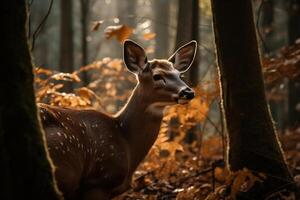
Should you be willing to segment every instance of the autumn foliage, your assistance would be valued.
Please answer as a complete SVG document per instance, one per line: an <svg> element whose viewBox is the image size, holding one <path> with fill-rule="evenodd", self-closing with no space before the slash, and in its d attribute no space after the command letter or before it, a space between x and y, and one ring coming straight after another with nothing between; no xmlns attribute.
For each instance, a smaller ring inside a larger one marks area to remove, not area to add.
<svg viewBox="0 0 300 200"><path fill-rule="evenodd" d="M257 174L246 169L230 174L226 168L224 160L226 141L221 121L217 123L210 118L210 108L219 98L219 87L218 76L214 80L204 81L195 88L196 96L188 105L177 105L167 108L165 114L158 139L146 158L135 173L131 190L115 199L208 199L235 199L235 193L248 191L255 183L264 181L264 174ZM35 69L36 96L37 102L78 109L94 109L112 114L117 112L126 102L136 82L135 77L127 71L121 59L103 58L79 69L71 73L62 73L40 68ZM293 78L300 75L299 65L300 61L299 52L299 42L294 46L284 49L277 58L264 58L264 72L268 86L279 82L284 77ZM287 151L287 158L292 171L300 183L300 174L300 154L293 149L299 148L300 137L289 139L292 135L287 135L282 138L284 146ZM107 27L105 33L107 38L115 37L121 42L133 32L131 28L123 26ZM86 72L91 76L91 81L86 87L82 87L80 79L82 72ZM77 85L73 93L63 93L64 83L70 81ZM97 22L92 29L97 30L102 22ZM146 40L156 36L152 34L147 34ZM213 128L205 129L208 123ZM292 141L292 145L286 145Z"/></svg>

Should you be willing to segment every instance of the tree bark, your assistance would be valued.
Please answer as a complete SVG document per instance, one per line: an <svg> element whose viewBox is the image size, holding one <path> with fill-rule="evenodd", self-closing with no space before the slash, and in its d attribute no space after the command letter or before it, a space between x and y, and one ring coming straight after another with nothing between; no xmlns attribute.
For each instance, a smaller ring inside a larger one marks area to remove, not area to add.
<svg viewBox="0 0 300 200"><path fill-rule="evenodd" d="M295 128L296 126L300 126L300 111L296 109L297 105L300 104L300 78L297 78L293 80L290 80L288 85L289 91L288 99L289 115L288 119L290 127ZM296 40L300 38L300 0L290 0L289 3L289 9L288 14L289 12L288 31L289 43L290 45L294 44L295 40Z"/></svg>
<svg viewBox="0 0 300 200"><path fill-rule="evenodd" d="M155 20L154 22L155 26L154 25L156 35L155 42L156 43L155 48L155 57L158 58L166 58L171 55L169 55L169 21L170 5L170 1L168 0L162 0L158 1L154 1L153 4L154 4Z"/></svg>
<svg viewBox="0 0 300 200"><path fill-rule="evenodd" d="M192 40L196 40L199 44L199 33L198 29L199 23L199 0L178 0L178 6L179 4L178 13L178 18L177 29L176 42L175 49ZM197 54L193 63L187 75L187 80L192 86L196 86L198 83L199 75L199 71L198 67L199 63L199 47L197 53Z"/></svg>
<svg viewBox="0 0 300 200"><path fill-rule="evenodd" d="M27 7L27 1L21 0L12 0L6 2L5 6L1 7L0 17L2 21L1 26L6 31L1 31L2 44L0 49L2 54L0 72L1 76L0 83L0 91L1 95L0 102L0 169L1 176L0 181L1 188L0 199L47 199L52 200L61 199L59 194L53 177L53 173L47 151L46 151L44 142L45 138L38 118L33 85L33 67L31 61L31 57L28 46L26 33Z"/></svg>
<svg viewBox="0 0 300 200"><path fill-rule="evenodd" d="M61 0L60 11L61 18L60 27L60 64L59 68L61 72L65 72L70 73L74 71L74 57L73 53L74 49L73 40L73 15L72 0ZM69 92L72 91L72 83L68 81L65 85L65 89Z"/></svg>
<svg viewBox="0 0 300 200"><path fill-rule="evenodd" d="M247 199L263 199L269 194L276 191L294 186L292 177L287 167L281 147L277 137L273 122L271 118L264 91L264 85L261 66L253 17L251 0L231 0L225 1L215 0L211 0L217 56L221 82L221 89L223 113L228 133L228 163L231 171L235 171L247 168L256 172L261 172L266 174L267 178L262 185L257 184L252 193L247 194ZM242 195L239 199L245 199Z"/></svg>

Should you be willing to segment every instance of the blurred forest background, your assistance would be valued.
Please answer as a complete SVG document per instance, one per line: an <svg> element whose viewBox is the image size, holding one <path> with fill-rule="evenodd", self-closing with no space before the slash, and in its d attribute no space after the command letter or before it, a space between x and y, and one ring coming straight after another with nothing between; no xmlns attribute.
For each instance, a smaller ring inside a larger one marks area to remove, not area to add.
<svg viewBox="0 0 300 200"><path fill-rule="evenodd" d="M176 48L193 39L198 41L198 55L191 70L185 74L184 79L197 90L197 97L186 106L174 106L168 109L164 118L159 139L145 161L135 175L134 189L125 195L133 197L160 195L164 197L181 196L187 199L192 199L196 193L204 197L219 184L225 181L226 171L224 167L225 145L226 141L219 104L219 81L216 63L212 25L212 17L209 0L82 0L78 1L30 0L29 36L36 67L36 83L37 101L57 105L78 108L93 108L110 113L116 113L126 102L135 84L135 77L127 72L122 61L122 42L126 39L132 39L145 48L149 58L168 58ZM254 0L255 20L262 58L266 92L272 114L287 156L287 160L294 176L300 180L300 96L300 18L300 0ZM195 187L195 179L200 187Z"/></svg>

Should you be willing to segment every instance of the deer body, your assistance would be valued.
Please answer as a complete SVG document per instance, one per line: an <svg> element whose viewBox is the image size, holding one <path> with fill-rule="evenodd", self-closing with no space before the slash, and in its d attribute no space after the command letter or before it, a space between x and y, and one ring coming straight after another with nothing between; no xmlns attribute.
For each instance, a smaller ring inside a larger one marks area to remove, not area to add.
<svg viewBox="0 0 300 200"><path fill-rule="evenodd" d="M173 66L171 59L167 60L161 60L147 61L143 49L131 41L127 41L124 45L124 55L125 63L129 70L133 72L137 75L139 82L132 94L128 102L120 112L114 116L110 116L94 110L77 110L62 108L40 104L40 112L43 126L45 130L47 143L50 155L55 166L55 174L59 189L62 191L66 199L84 199L88 200L105 199L109 199L116 195L121 194L129 188L132 175L135 170L147 154L157 137L161 123L165 106L177 103L185 103L194 96L192 91L179 77L179 72ZM184 58L188 57L188 61L177 58L177 62L184 60L185 70L191 65L195 54L195 42L191 42L180 49L170 58L172 58L179 53ZM164 74L165 77L160 77ZM175 63L176 57L173 61Z"/></svg>

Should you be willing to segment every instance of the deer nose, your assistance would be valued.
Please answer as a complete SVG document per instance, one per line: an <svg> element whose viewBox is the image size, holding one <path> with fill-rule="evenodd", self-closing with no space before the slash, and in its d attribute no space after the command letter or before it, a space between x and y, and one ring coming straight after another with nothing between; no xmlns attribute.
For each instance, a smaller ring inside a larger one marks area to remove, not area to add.
<svg viewBox="0 0 300 200"><path fill-rule="evenodd" d="M184 98L190 100L194 98L195 96L194 91L190 88L187 87L187 88L182 89L179 93L179 98Z"/></svg>

